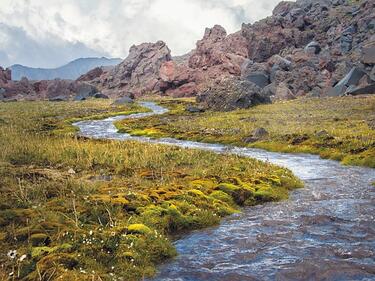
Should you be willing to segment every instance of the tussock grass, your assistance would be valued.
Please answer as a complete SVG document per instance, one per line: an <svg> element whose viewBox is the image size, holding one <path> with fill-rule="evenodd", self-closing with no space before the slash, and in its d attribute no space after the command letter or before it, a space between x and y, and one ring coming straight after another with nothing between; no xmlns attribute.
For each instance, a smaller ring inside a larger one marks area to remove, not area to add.
<svg viewBox="0 0 375 281"><path fill-rule="evenodd" d="M76 103L27 102L0 104L0 246L1 279L12 272L15 280L139 280L154 273L154 265L176 255L170 236L179 232L218 224L221 218L238 211L241 206L251 205L287 198L289 190L303 186L288 170L254 160L225 155L218 155L208 152L141 143L83 139L75 137L75 129L70 125L74 121L87 118L101 118L119 113L128 114L145 110L136 105L117 107L111 106L110 101L88 101ZM18 251L13 259L6 254L12 250Z"/></svg>
<svg viewBox="0 0 375 281"><path fill-rule="evenodd" d="M262 105L246 110L238 110L230 112L208 112L196 114L187 113L183 107L188 103L181 101L160 101L173 110L162 116L154 116L137 121L127 120L118 123L117 126L121 131L130 133L137 132L138 136L142 132L157 132L156 137L172 136L177 138L209 142L261 148L273 151L307 153L318 154L323 157L341 161L345 164L375 167L375 97L351 97L316 99L301 99L267 105ZM246 143L245 139L251 136L253 130L262 127L269 131L269 136L252 143Z"/></svg>

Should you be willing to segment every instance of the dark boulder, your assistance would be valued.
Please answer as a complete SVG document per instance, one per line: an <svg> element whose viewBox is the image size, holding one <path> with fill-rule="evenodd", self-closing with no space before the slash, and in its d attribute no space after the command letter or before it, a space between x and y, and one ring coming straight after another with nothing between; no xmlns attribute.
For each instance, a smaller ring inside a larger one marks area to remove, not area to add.
<svg viewBox="0 0 375 281"><path fill-rule="evenodd" d="M92 96L97 99L108 99L110 98L106 95L100 92L97 93Z"/></svg>
<svg viewBox="0 0 375 281"><path fill-rule="evenodd" d="M364 85L366 86L349 87L347 91L346 90L346 94L351 95L362 95L375 94L375 83L371 83L373 84Z"/></svg>
<svg viewBox="0 0 375 281"><path fill-rule="evenodd" d="M310 42L304 49L306 53L311 54L319 54L321 52L321 48L319 43L315 41Z"/></svg>
<svg viewBox="0 0 375 281"><path fill-rule="evenodd" d="M345 94L348 88L352 85L357 86L360 81L366 74L366 72L362 70L363 69L357 67L353 67L347 75L341 80L328 92L328 96L340 96Z"/></svg>
<svg viewBox="0 0 375 281"><path fill-rule="evenodd" d="M206 109L210 109L220 111L228 111L237 109L242 108L248 108L257 105L271 102L268 97L264 97L260 95L260 88L253 83L247 81L232 77L234 78L229 78L223 79L212 85L209 89L202 93L197 96L197 101L202 107Z"/></svg>

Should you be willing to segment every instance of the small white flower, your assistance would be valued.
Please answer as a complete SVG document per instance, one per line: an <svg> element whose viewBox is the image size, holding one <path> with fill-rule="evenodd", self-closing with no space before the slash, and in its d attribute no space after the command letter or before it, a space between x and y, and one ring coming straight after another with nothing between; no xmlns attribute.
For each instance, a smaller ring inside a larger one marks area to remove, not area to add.
<svg viewBox="0 0 375 281"><path fill-rule="evenodd" d="M26 259L27 255L25 254L23 255L19 258L19 261L21 262Z"/></svg>
<svg viewBox="0 0 375 281"><path fill-rule="evenodd" d="M17 255L17 250L10 250L7 254L7 256L11 259L15 259Z"/></svg>
<svg viewBox="0 0 375 281"><path fill-rule="evenodd" d="M111 267L112 271L115 267L113 266Z"/></svg>
<svg viewBox="0 0 375 281"><path fill-rule="evenodd" d="M93 231L91 229L89 233L90 235L91 237L93 235Z"/></svg>
<svg viewBox="0 0 375 281"><path fill-rule="evenodd" d="M13 276L14 274L14 272L12 272L8 274L10 275L8 276Z"/></svg>

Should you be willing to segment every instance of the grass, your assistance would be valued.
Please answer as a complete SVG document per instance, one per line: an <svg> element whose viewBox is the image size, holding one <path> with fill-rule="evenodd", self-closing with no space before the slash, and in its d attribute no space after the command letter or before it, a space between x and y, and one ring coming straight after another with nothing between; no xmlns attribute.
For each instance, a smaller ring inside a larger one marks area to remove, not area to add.
<svg viewBox="0 0 375 281"><path fill-rule="evenodd" d="M344 164L375 167L375 97L343 97L341 98L309 99L301 99L267 105L262 105L246 110L238 110L230 112L219 112L189 113L184 110L188 101L159 101L172 111L161 116L154 116L139 120L125 120L116 124L120 131L140 135L144 132L147 136L162 137L171 136L177 138L206 142L230 144L240 146L261 148L272 151L318 154L322 157L340 161ZM246 140L256 128L264 128L269 132L268 136L249 143Z"/></svg>
<svg viewBox="0 0 375 281"><path fill-rule="evenodd" d="M117 107L111 105L109 101L87 101L54 103L46 102L0 103L0 264L0 280L138 280L154 274L156 264L176 255L170 236L180 232L218 224L221 218L239 211L241 206L251 205L287 198L289 190L303 186L289 171L269 164L250 159L195 150L141 143L83 139L75 136L75 130L70 124L75 121L90 118L101 118L119 113L128 114L145 110L136 105Z"/></svg>

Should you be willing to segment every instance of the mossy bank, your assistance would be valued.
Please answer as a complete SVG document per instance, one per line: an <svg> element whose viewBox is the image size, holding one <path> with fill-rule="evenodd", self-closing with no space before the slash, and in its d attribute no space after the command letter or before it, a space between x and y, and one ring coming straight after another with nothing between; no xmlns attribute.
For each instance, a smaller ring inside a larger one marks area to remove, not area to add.
<svg viewBox="0 0 375 281"><path fill-rule="evenodd" d="M116 124L120 131L138 135L145 135L153 137L171 137L206 142L219 143L267 149L271 151L288 152L296 152L318 154L324 158L328 158L340 161L344 164L375 167L375 96L352 97L331 98L301 99L257 106L250 109L227 112L216 112L208 111L201 113L189 113L185 109L189 102L185 101L161 100L161 104L171 109L169 113L159 116L154 116L135 121L125 120ZM254 137L254 130L264 128L267 133L260 137Z"/></svg>
<svg viewBox="0 0 375 281"><path fill-rule="evenodd" d="M57 102L28 102L0 104L0 227L0 263L0 280L139 280L154 273L156 264L176 255L170 236L181 232L218 224L221 218L239 211L241 206L251 205L288 198L288 191L303 186L288 170L254 160L239 157L151 144L83 139L75 135L76 130L70 125L74 121L87 118L100 118L119 113L128 114L145 110L136 105L112 106L110 101Z"/></svg>

